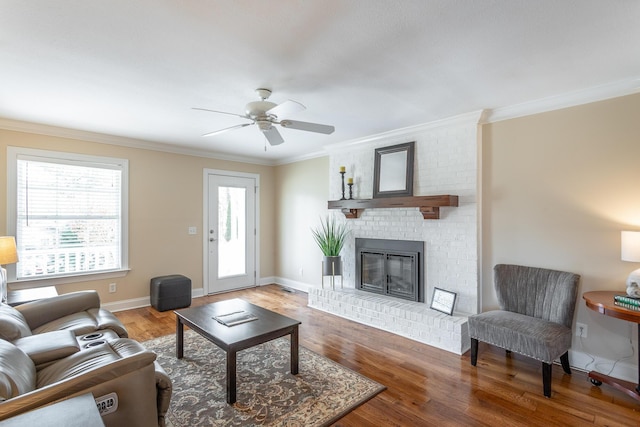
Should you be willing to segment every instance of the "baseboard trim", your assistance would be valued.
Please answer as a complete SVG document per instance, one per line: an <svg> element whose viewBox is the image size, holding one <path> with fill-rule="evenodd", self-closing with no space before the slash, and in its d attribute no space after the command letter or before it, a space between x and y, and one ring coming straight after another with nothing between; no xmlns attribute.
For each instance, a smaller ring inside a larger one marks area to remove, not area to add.
<svg viewBox="0 0 640 427"><path fill-rule="evenodd" d="M112 312L116 312L121 311L138 308L147 307L151 305L150 296L138 298L118 301L106 303L101 304L101 307L106 309ZM192 298L198 298L204 296L204 292L203 288L192 289Z"/></svg>
<svg viewBox="0 0 640 427"><path fill-rule="evenodd" d="M619 379L625 380L634 383L638 382L637 371L637 367L635 364L635 355L630 355L631 363L627 360L621 360L617 361L593 355L579 351L569 350L570 364L572 368L582 372L597 371ZM612 371L611 369L615 364L615 367Z"/></svg>
<svg viewBox="0 0 640 427"><path fill-rule="evenodd" d="M293 289L307 293L309 292L309 290L313 285L306 283L292 280L280 277L274 277L274 281L271 283L274 283L284 287Z"/></svg>
<svg viewBox="0 0 640 427"><path fill-rule="evenodd" d="M276 278L273 276L269 276L271 277L264 277L258 280L258 286L264 286L276 283Z"/></svg>

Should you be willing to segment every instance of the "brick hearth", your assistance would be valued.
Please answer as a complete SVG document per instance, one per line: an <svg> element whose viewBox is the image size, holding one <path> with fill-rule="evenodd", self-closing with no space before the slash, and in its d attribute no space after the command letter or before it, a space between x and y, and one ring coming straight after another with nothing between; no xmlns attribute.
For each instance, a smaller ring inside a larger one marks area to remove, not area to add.
<svg viewBox="0 0 640 427"><path fill-rule="evenodd" d="M332 290L333 289L310 288L308 296L308 305L313 308L384 330L461 355L468 350L470 345L467 324L467 316L457 315L452 316L430 309L428 304L401 300L396 298L383 296L348 288Z"/></svg>

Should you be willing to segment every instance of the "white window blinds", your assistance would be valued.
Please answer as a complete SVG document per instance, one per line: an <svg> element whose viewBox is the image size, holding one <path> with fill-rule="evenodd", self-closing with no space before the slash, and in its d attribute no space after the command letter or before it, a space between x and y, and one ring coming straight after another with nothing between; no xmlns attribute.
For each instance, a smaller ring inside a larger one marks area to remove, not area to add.
<svg viewBox="0 0 640 427"><path fill-rule="evenodd" d="M16 280L25 279L95 273L123 269L123 188L123 173L126 174L126 161L110 160L103 163L57 152L58 156L17 155L16 162L16 236L19 260L16 266Z"/></svg>

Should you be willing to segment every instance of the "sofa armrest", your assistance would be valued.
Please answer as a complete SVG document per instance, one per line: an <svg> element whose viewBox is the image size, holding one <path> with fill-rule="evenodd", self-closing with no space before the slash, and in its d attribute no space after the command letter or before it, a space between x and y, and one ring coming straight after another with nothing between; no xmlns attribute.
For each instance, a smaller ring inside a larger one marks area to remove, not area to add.
<svg viewBox="0 0 640 427"><path fill-rule="evenodd" d="M148 388L155 388L155 368L154 363L156 356L153 352L145 350L135 354L88 369L78 374L23 394L3 402L0 406L0 420L6 419L16 415L63 399L90 392L96 397L109 393L116 389L121 400L127 398L128 402L122 402L120 406L131 406L135 412L136 405L140 410L144 409L149 410L151 405L144 405L144 397L149 392ZM153 411L155 416L156 399L153 399ZM141 400L138 402L130 402L137 399Z"/></svg>
<svg viewBox="0 0 640 427"><path fill-rule="evenodd" d="M20 305L15 307L24 317L29 326L33 330L40 326L52 321L71 314L88 310L94 308L100 308L100 298L96 291L90 290L70 293L31 302Z"/></svg>
<svg viewBox="0 0 640 427"><path fill-rule="evenodd" d="M12 343L27 354L33 361L37 369L45 365L68 356L80 350L80 348L73 332L66 330L61 330L37 335L33 335L17 339Z"/></svg>
<svg viewBox="0 0 640 427"><path fill-rule="evenodd" d="M155 368L155 372L157 395L158 421L158 426L163 427L165 426L165 416L169 408L172 391L172 383L170 378L160 364L156 361L154 362Z"/></svg>
<svg viewBox="0 0 640 427"><path fill-rule="evenodd" d="M109 311L105 309L91 309L87 312L93 316L96 321L97 326L96 326L98 330L111 330L118 334L119 338L128 338L128 332L125 327L122 323L114 314Z"/></svg>

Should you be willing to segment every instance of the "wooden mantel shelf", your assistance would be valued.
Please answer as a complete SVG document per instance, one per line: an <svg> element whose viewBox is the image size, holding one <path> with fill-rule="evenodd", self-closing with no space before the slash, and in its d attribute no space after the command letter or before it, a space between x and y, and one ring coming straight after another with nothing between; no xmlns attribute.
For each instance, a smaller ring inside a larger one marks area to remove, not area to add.
<svg viewBox="0 0 640 427"><path fill-rule="evenodd" d="M394 197L387 198L352 200L344 200L328 201L328 209L340 209L346 218L358 218L362 210L374 208L401 208L418 207L424 219L439 219L440 215L439 208L443 206L458 207L458 196L452 195L439 195L435 196Z"/></svg>

